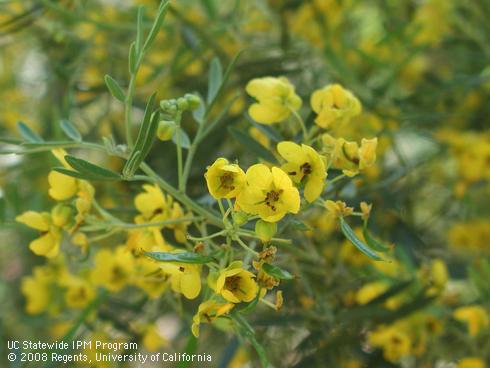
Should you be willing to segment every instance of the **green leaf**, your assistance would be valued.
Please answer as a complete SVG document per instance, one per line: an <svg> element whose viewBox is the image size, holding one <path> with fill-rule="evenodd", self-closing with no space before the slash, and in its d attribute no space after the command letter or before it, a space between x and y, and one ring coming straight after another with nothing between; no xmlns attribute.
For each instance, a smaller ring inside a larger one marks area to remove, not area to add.
<svg viewBox="0 0 490 368"><path fill-rule="evenodd" d="M24 122L21 121L17 122L17 127L21 135L26 141L31 142L43 142L43 139L28 126L24 123Z"/></svg>
<svg viewBox="0 0 490 368"><path fill-rule="evenodd" d="M295 230L304 232L305 231L311 230L311 228L309 227L304 223L303 222L296 219L292 219L289 221L289 225Z"/></svg>
<svg viewBox="0 0 490 368"><path fill-rule="evenodd" d="M64 119L60 121L60 126L63 131L66 135L67 136L75 141L79 141L78 142L82 141L82 137L80 133L76 128L69 120Z"/></svg>
<svg viewBox="0 0 490 368"><path fill-rule="evenodd" d="M214 260L211 256L206 256L191 252L174 253L162 252L145 252L145 255L155 260L163 262L174 262L194 264L205 264L210 262Z"/></svg>
<svg viewBox="0 0 490 368"><path fill-rule="evenodd" d="M97 178L103 180L120 180L121 176L117 173L110 170L106 169L84 160L70 155L66 155L65 159L70 166L81 174L93 178Z"/></svg>
<svg viewBox="0 0 490 368"><path fill-rule="evenodd" d="M143 40L143 35L144 31L143 30L143 25L144 5L143 7L142 5L138 7L137 12L137 23L136 36L135 49L137 56L141 55L141 47Z"/></svg>
<svg viewBox="0 0 490 368"><path fill-rule="evenodd" d="M217 97L217 93L221 86L223 81L222 66L219 58L215 57L211 62L208 77L208 84L207 103L210 104Z"/></svg>
<svg viewBox="0 0 490 368"><path fill-rule="evenodd" d="M191 145L190 139L186 132L182 129L178 127L172 138L172 140L176 145L178 144L178 140L180 140L180 146L185 149L189 149Z"/></svg>
<svg viewBox="0 0 490 368"><path fill-rule="evenodd" d="M134 42L132 42L129 49L129 58L128 56L129 71L131 75L135 74L137 67L138 57L136 51L136 43Z"/></svg>
<svg viewBox="0 0 490 368"><path fill-rule="evenodd" d="M232 313L231 317L236 323L238 330L239 334L250 342L255 349L259 357L261 364L263 368L269 368L269 363L266 354L265 350L261 344L256 340L255 333L253 329L247 321L241 315L237 313Z"/></svg>
<svg viewBox="0 0 490 368"><path fill-rule="evenodd" d="M161 2L158 12L157 16L148 35L143 47L143 52L146 52L148 50L155 39L160 29L167 11L169 3L169 1Z"/></svg>
<svg viewBox="0 0 490 368"><path fill-rule="evenodd" d="M0 137L0 143L3 143L17 145L22 143L22 140L16 139L14 138Z"/></svg>
<svg viewBox="0 0 490 368"><path fill-rule="evenodd" d="M370 247L377 251L381 252L385 252L391 249L387 246L378 241L370 235L370 234L367 228L367 221L363 227L363 235L366 242Z"/></svg>
<svg viewBox="0 0 490 368"><path fill-rule="evenodd" d="M248 122L249 122L255 127L267 136L270 140L274 142L278 142L286 140L278 131L271 126L269 126L257 123L248 113L243 114Z"/></svg>
<svg viewBox="0 0 490 368"><path fill-rule="evenodd" d="M73 177L79 179L85 179L83 180L90 179L97 179L86 175L84 175L80 173L79 172L64 168L65 167L54 167L53 170L62 174Z"/></svg>
<svg viewBox="0 0 490 368"><path fill-rule="evenodd" d="M116 81L111 76L106 74L104 78L106 84L112 96L118 100L122 102L126 101L125 100L125 94L122 89Z"/></svg>
<svg viewBox="0 0 490 368"><path fill-rule="evenodd" d="M159 113L157 112L152 115L155 108L156 92L154 92L151 96L146 106L143 121L141 125L135 145L123 169L124 177L131 177L146 157L153 143L158 125L159 117Z"/></svg>
<svg viewBox="0 0 490 368"><path fill-rule="evenodd" d="M377 254L370 248L366 245L357 237L352 229L342 217L339 217L341 229L346 238L362 252L370 258L377 261L384 261L384 259Z"/></svg>
<svg viewBox="0 0 490 368"><path fill-rule="evenodd" d="M186 355L191 356L196 353L198 344L198 339L191 334L190 333L184 352ZM186 368L190 366L191 362L191 360L181 360L177 366L177 368Z"/></svg>
<svg viewBox="0 0 490 368"><path fill-rule="evenodd" d="M285 270L281 268L268 263L264 263L262 266L263 270L268 274L278 279L282 279L289 280L295 278L292 274Z"/></svg>
<svg viewBox="0 0 490 368"><path fill-rule="evenodd" d="M272 163L278 163L275 157L269 150L259 143L246 133L234 127L229 127L228 130L233 137L240 143L250 151L254 152L258 156Z"/></svg>

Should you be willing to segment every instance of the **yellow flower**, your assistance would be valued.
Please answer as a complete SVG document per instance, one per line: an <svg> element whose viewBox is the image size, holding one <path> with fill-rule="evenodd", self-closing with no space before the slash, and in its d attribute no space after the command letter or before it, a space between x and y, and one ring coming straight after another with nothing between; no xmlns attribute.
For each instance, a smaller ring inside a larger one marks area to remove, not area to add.
<svg viewBox="0 0 490 368"><path fill-rule="evenodd" d="M200 304L197 313L194 315L191 329L192 333L195 337L199 337L199 327L202 322L210 323L219 317L228 313L235 305L231 303L220 303L213 300L209 300Z"/></svg>
<svg viewBox="0 0 490 368"><path fill-rule="evenodd" d="M48 192L50 196L54 199L58 201L62 201L68 199L72 197L77 193L78 187L77 183L77 179L60 173L56 171L51 171L48 176L48 182L50 187Z"/></svg>
<svg viewBox="0 0 490 368"><path fill-rule="evenodd" d="M132 281L132 276L134 263L134 259L131 253L124 246L120 246L113 252L104 248L98 252L95 257L95 267L92 271L91 275L93 284L101 285L114 292L120 290Z"/></svg>
<svg viewBox="0 0 490 368"><path fill-rule="evenodd" d="M302 144L301 146L292 142L285 141L278 144L277 149L279 154L288 162L280 168L289 175L295 183L305 183L304 195L307 201L312 202L320 196L324 187L324 182L327 175L323 156L319 155L312 147Z"/></svg>
<svg viewBox="0 0 490 368"><path fill-rule="evenodd" d="M215 199L228 198L232 198L236 197L243 187L245 183L245 174L241 168L236 164L230 164L226 158L218 158L212 165L208 167L205 177L208 189L210 193Z"/></svg>
<svg viewBox="0 0 490 368"><path fill-rule="evenodd" d="M242 261L236 261L231 263L228 267L222 270L218 273L210 274L208 281L211 288L225 299L233 303L246 302L250 302L256 297L258 290L258 286L255 280L255 276L253 273L242 268Z"/></svg>
<svg viewBox="0 0 490 368"><path fill-rule="evenodd" d="M149 325L146 329L142 338L143 345L147 351L151 352L155 352L159 350L159 349L168 345L168 341L158 333L157 327L154 325Z"/></svg>
<svg viewBox="0 0 490 368"><path fill-rule="evenodd" d="M158 222L177 219L192 215L188 213L184 213L179 203L173 201L173 198L165 195L157 185L143 185L144 192L137 195L134 200L135 206L141 215L136 216L135 223L139 224L151 222ZM178 242L185 242L187 227L191 222L186 221L170 224L164 226L173 229L175 238ZM158 233L163 226L159 226L154 228Z"/></svg>
<svg viewBox="0 0 490 368"><path fill-rule="evenodd" d="M475 357L468 357L460 360L457 366L457 368L484 368L486 367L485 363L482 359Z"/></svg>
<svg viewBox="0 0 490 368"><path fill-rule="evenodd" d="M16 217L16 221L20 222L34 229L41 231L41 236L30 243L29 247L34 254L44 256L48 258L52 258L58 255L62 237L61 229L55 226L52 222L50 214L46 212L39 213L34 211L28 211Z"/></svg>
<svg viewBox="0 0 490 368"><path fill-rule="evenodd" d="M383 355L385 359L391 362L397 362L404 356L410 355L412 343L410 336L403 330L394 326L387 327L381 326L374 331L368 334L368 342L375 347L381 347L383 350Z"/></svg>
<svg viewBox="0 0 490 368"><path fill-rule="evenodd" d="M246 86L246 92L251 96L255 98L258 102L251 105L248 111L250 116L256 121L263 124L271 124L280 122L288 118L292 111L297 111L301 106L302 102L299 96L295 93L294 86L284 77L277 78L271 77L252 79Z"/></svg>
<svg viewBox="0 0 490 368"><path fill-rule="evenodd" d="M299 193L286 173L277 167L270 169L266 166L262 164L257 164L250 167L246 173L246 184L243 190L239 194L237 198L237 202L240 208L244 211L251 214L258 215L265 221L276 222L283 218L288 213L298 213L300 205L300 200Z"/></svg>
<svg viewBox="0 0 490 368"><path fill-rule="evenodd" d="M367 139L363 138L361 141L361 146L358 151L359 157L359 170L363 170L371 166L375 163L376 159L376 150L378 141L376 137L371 139Z"/></svg>
<svg viewBox="0 0 490 368"><path fill-rule="evenodd" d="M201 290L201 280L200 276L201 272L201 266L199 265L174 262L163 262L160 266L164 273L170 275L170 282L173 291L183 294L188 299L195 299L199 294Z"/></svg>
<svg viewBox="0 0 490 368"><path fill-rule="evenodd" d="M42 313L42 312L46 311L52 302L52 294L54 279L54 275L43 267L35 267L32 276L28 276L22 279L21 286L21 290L27 300L26 308L26 312L33 315Z"/></svg>
<svg viewBox="0 0 490 368"><path fill-rule="evenodd" d="M361 112L361 104L357 98L350 91L345 89L340 84L332 84L326 86L321 89L314 92L311 97L311 105L314 112L318 114L315 121L321 128L329 128L334 123L347 121L351 118L360 114Z"/></svg>
<svg viewBox="0 0 490 368"><path fill-rule="evenodd" d="M134 203L137 210L141 213L145 220L154 219L158 214L158 219L155 221L162 221L168 219L168 214L165 214L168 206L166 198L161 190L157 185L153 185L145 184L143 188L145 192L138 194L135 198Z"/></svg>
<svg viewBox="0 0 490 368"><path fill-rule="evenodd" d="M476 336L479 332L481 330L489 325L489 320L486 311L483 307L476 305L469 306L461 307L456 309L453 314L454 318L459 321L467 323L470 336Z"/></svg>
<svg viewBox="0 0 490 368"><path fill-rule="evenodd" d="M350 215L354 212L352 207L347 207L346 203L341 201L337 201L335 202L331 200L326 200L325 202L325 206L327 210L330 217L334 218L345 217Z"/></svg>
<svg viewBox="0 0 490 368"><path fill-rule="evenodd" d="M365 285L357 292L356 297L357 304L364 305L368 303L388 290L389 286L388 284L382 281L378 281L376 282L372 282Z"/></svg>
<svg viewBox="0 0 490 368"><path fill-rule="evenodd" d="M65 295L65 301L68 306L72 308L83 308L94 299L96 294L93 286L87 281L81 278L70 275L64 276L61 284L67 288Z"/></svg>
<svg viewBox="0 0 490 368"><path fill-rule="evenodd" d="M360 171L364 170L374 165L376 158L377 138L367 139L363 138L361 141L361 147L355 142L347 141L343 138L336 139L328 134L323 134L322 139L325 153L329 162L331 163L333 167L343 170L343 173L348 176L354 176Z"/></svg>

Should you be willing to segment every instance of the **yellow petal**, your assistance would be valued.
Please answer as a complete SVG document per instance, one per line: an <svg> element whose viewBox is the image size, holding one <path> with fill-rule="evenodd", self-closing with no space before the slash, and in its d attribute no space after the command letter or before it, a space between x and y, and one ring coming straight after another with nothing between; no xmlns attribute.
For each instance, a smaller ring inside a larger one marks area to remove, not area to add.
<svg viewBox="0 0 490 368"><path fill-rule="evenodd" d="M48 181L50 186L49 191L49 195L54 199L60 201L68 199L74 196L77 192L78 188L76 179L72 177L65 175L55 171L51 171L48 176Z"/></svg>
<svg viewBox="0 0 490 368"><path fill-rule="evenodd" d="M49 214L45 213L40 213L33 211L28 211L16 217L16 221L24 224L30 227L40 231L48 231L50 226Z"/></svg>

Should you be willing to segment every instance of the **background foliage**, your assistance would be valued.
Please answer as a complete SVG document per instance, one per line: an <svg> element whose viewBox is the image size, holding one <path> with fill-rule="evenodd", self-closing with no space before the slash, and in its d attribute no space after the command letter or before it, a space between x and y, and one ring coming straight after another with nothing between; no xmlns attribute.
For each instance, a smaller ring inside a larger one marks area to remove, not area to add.
<svg viewBox="0 0 490 368"><path fill-rule="evenodd" d="M285 303L279 312L261 305L247 317L273 366L286 367L481 367L476 365L462 365L461 359L474 356L487 363L490 359L488 309L490 305L489 214L490 143L489 126L490 63L490 4L485 1L428 0L422 1L253 0L249 1L173 1L164 23L135 80L134 121L141 120L148 97L155 89L160 99L176 97L192 91L207 96L209 70L216 57L225 69L240 52L225 90L210 113L213 118L225 111L216 128L196 151L189 177L188 194L205 205L211 203L202 174L216 157L240 158L240 164L251 165L274 148L278 131L260 126L245 113L251 101L243 90L250 79L265 76L287 76L306 105L311 92L329 83L339 83L354 92L363 104L363 114L332 132L349 140L378 135L378 164L361 176L337 183L326 193L354 205L364 200L374 205L370 225L379 238L393 245L393 263L372 263L347 242L338 228L319 212L287 225L295 229L292 246L281 250L279 262L295 275L295 279L281 282ZM67 140L59 121L69 120L88 142L112 136L116 143L124 142L124 106L108 93L103 76L109 74L126 88L128 81L128 46L135 38L137 5L145 5L141 26L148 32L158 9L159 1L63 0L13 1L0 1L0 129L3 137L0 184L0 298L1 332L0 359L5 359L6 339L60 339L81 313L79 309L59 309L54 299L47 311L34 315L25 312L26 298L20 291L21 280L46 260L31 253L27 246L36 234L14 220L19 213L51 207L46 176L57 163L48 150L33 148L28 155L9 154L20 137L17 124L20 120L47 141ZM169 293L156 300L148 301L130 289L99 304L96 317L102 324L88 321L85 327L90 333L140 341L160 341L165 351L184 351L189 340L189 320L197 308L197 303L183 303ZM260 360L249 343L229 332L206 328L196 350L211 353L220 366L257 366ZM133 182L96 183L98 201L112 213L129 221L134 217L133 200L141 185ZM177 186L175 145L171 142L156 142L146 162L172 184ZM120 172L122 161L96 152L74 150L88 160ZM136 321L157 326L156 336L150 337L131 326ZM198 127L189 115L181 123L192 139ZM455 311L466 306L478 306L484 314L469 312L461 319ZM265 152L239 139L245 133L260 142ZM281 134L292 138L295 128L286 124ZM306 124L312 126L314 115L309 114Z"/></svg>

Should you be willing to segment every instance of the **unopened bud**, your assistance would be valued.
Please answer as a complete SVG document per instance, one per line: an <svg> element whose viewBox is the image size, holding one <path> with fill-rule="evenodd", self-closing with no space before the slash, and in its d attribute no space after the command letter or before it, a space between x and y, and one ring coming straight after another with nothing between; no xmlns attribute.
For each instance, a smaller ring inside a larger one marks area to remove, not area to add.
<svg viewBox="0 0 490 368"><path fill-rule="evenodd" d="M188 109L189 107L189 105L187 99L183 97L181 97L177 99L177 106L180 111L184 111Z"/></svg>
<svg viewBox="0 0 490 368"><path fill-rule="evenodd" d="M265 243L270 241L273 238L277 231L277 224L268 222L262 220L258 220L256 223L255 228L255 232L258 237Z"/></svg>
<svg viewBox="0 0 490 368"><path fill-rule="evenodd" d="M233 218L236 225L241 226L247 223L248 221L248 216L245 212L241 211L238 211L233 213Z"/></svg>
<svg viewBox="0 0 490 368"><path fill-rule="evenodd" d="M163 120L159 122L157 130L157 137L162 141L166 141L170 140L173 136L175 132L176 128L176 124L172 121Z"/></svg>
<svg viewBox="0 0 490 368"><path fill-rule="evenodd" d="M61 228L68 224L71 220L73 216L73 212L72 208L66 205L62 204L59 204L54 207L53 207L51 211L51 215L52 221L54 225Z"/></svg>
<svg viewBox="0 0 490 368"><path fill-rule="evenodd" d="M186 98L190 110L194 110L198 108L200 106L201 102L200 98L196 95L192 94L186 94L184 97Z"/></svg>

